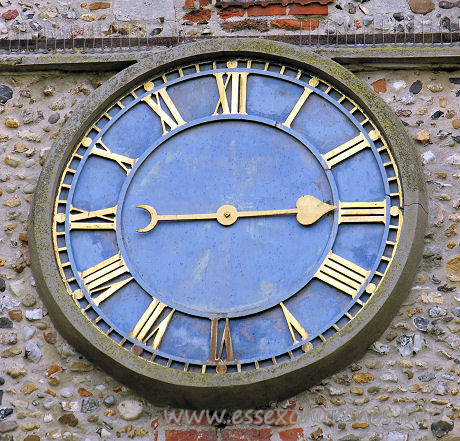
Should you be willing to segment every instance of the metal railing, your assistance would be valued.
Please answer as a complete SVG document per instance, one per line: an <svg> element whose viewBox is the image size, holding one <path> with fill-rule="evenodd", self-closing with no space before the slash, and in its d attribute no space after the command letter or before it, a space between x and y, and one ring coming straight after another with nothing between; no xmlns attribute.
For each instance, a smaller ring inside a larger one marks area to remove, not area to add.
<svg viewBox="0 0 460 441"><path fill-rule="evenodd" d="M218 38L211 35L190 36L187 27L183 26L176 36L149 35L145 30L146 25L124 25L121 32L105 35L102 26L89 25L76 28L49 29L44 27L38 33L11 31L0 37L0 55L57 53L92 53L146 51L158 47L169 47L201 39ZM426 25L421 21L408 20L389 22L388 18L376 23L358 28L355 24L351 30L326 20L315 30L308 29L282 34L261 33L260 37L311 47L381 47L390 45L396 47L412 47L460 46L460 19L450 19L447 28L444 20ZM244 35L231 35L227 36L244 37Z"/></svg>

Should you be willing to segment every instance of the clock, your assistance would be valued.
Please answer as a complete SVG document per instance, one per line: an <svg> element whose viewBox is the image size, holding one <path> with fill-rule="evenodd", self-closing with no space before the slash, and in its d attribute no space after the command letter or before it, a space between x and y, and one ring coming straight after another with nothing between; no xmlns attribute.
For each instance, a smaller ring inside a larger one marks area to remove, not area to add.
<svg viewBox="0 0 460 441"><path fill-rule="evenodd" d="M72 344L116 378L138 390L155 403L198 408L248 407L291 396L359 357L386 326L409 288L423 241L425 199L418 159L403 128L386 105L353 75L335 63L300 48L267 41L223 39L192 44L162 52L120 72L89 96L86 104L72 115L52 149L39 181L31 214L30 237L34 273L40 292L59 330Z"/></svg>

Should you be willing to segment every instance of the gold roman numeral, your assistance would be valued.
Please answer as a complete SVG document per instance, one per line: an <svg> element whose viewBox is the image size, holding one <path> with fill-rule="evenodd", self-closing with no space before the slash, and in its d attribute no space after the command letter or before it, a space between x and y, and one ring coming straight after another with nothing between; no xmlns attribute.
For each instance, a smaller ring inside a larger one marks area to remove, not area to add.
<svg viewBox="0 0 460 441"><path fill-rule="evenodd" d="M142 99L160 118L164 136L168 133L167 126L172 130L182 125L186 124L167 92L166 87L165 87ZM149 82L144 85L145 91L153 90L155 84ZM163 101L172 116L172 117L161 107L161 100ZM155 100L151 99L153 94L155 96Z"/></svg>
<svg viewBox="0 0 460 441"><path fill-rule="evenodd" d="M307 339L310 335L301 325L298 321L292 314L285 306L281 301L280 305L289 328L289 330L293 340L293 345L298 343L294 330L300 335L302 340Z"/></svg>
<svg viewBox="0 0 460 441"><path fill-rule="evenodd" d="M328 255L314 276L334 287L348 294L354 298L357 294L362 286L369 276L370 272L348 260L343 258L336 254L335 255L331 250Z"/></svg>
<svg viewBox="0 0 460 441"><path fill-rule="evenodd" d="M327 164L329 168L370 146L370 144L362 131L359 135L337 147L333 149L327 153L322 155ZM372 131L368 134L372 140L376 140L379 136L376 131Z"/></svg>
<svg viewBox="0 0 460 441"><path fill-rule="evenodd" d="M157 324L157 322L161 314L167 305L155 299L154 298L129 335L130 336L145 344L150 338L155 337L151 346L155 350L159 348L163 337L168 327L175 310L174 308L170 312L162 321Z"/></svg>
<svg viewBox="0 0 460 441"><path fill-rule="evenodd" d="M210 354L210 361L217 362L221 361L221 358L223 353L224 345L226 350L226 362L235 361L229 325L229 320L230 319L226 318L225 325L219 349L217 353L218 339L218 326L219 318L210 318L211 322Z"/></svg>
<svg viewBox="0 0 460 441"><path fill-rule="evenodd" d="M385 223L386 219L386 200L375 202L343 202L339 201L339 216L338 223L366 223L371 222L376 223L380 222Z"/></svg>
<svg viewBox="0 0 460 441"><path fill-rule="evenodd" d="M290 128L293 121L303 106L307 99L313 91L313 89L305 87L303 92L297 102L294 106L284 123L281 123L285 126ZM318 78L314 77L309 80L309 86L316 87L319 83Z"/></svg>
<svg viewBox="0 0 460 441"><path fill-rule="evenodd" d="M111 152L109 148L100 140L98 140L89 153L95 155L115 161L126 173L128 175L138 158L135 159L122 155ZM98 143L100 146L99 148Z"/></svg>
<svg viewBox="0 0 460 441"><path fill-rule="evenodd" d="M120 252L119 253L93 266L82 272L78 272L86 288L90 295L100 292L98 296L93 298L93 301L98 307L100 303L108 298L133 279L133 276L120 281L111 283L110 282L125 273L129 273L129 270L125 264Z"/></svg>
<svg viewBox="0 0 460 441"><path fill-rule="evenodd" d="M82 210L71 206L69 218L70 222L69 229L78 229L97 230L101 229L108 230L115 230L116 228L115 219L117 206L99 210L89 211ZM87 221L97 221L95 222L85 222ZM75 212L79 212L76 215Z"/></svg>
<svg viewBox="0 0 460 441"><path fill-rule="evenodd" d="M214 116L219 114L218 112L221 107L222 111L222 114L246 114L247 78L249 73L245 72L226 72L224 73L217 73L213 74L216 79L219 96L219 100L213 114ZM232 68L237 67L237 62L233 61L228 61L227 67ZM230 84L230 104L229 104L226 91ZM224 83L224 75L228 75L225 81Z"/></svg>

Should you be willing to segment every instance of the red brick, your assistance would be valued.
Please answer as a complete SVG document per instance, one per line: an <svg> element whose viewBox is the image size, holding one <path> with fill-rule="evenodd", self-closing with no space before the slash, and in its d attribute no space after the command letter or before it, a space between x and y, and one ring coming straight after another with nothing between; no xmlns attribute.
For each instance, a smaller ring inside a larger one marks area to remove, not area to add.
<svg viewBox="0 0 460 441"><path fill-rule="evenodd" d="M165 441L217 441L217 434L215 430L197 431L199 430L165 430Z"/></svg>
<svg viewBox="0 0 460 441"><path fill-rule="evenodd" d="M240 16L244 16L245 11L243 9L229 8L227 9L225 9L218 12L219 16L223 19L227 19L233 17Z"/></svg>
<svg viewBox="0 0 460 441"><path fill-rule="evenodd" d="M303 429L299 428L293 428L295 429L290 429L282 431L279 432L279 434L281 441L302 441L304 440L303 433Z"/></svg>
<svg viewBox="0 0 460 441"><path fill-rule="evenodd" d="M191 11L184 15L183 20L188 20L196 23L205 20L209 20L211 16L211 11L208 9L196 9L198 10Z"/></svg>
<svg viewBox="0 0 460 441"><path fill-rule="evenodd" d="M184 9L188 9L193 8L195 7L194 0L185 0L185 2L183 8Z"/></svg>
<svg viewBox="0 0 460 441"><path fill-rule="evenodd" d="M202 7L207 6L212 4L211 0L199 0L199 6Z"/></svg>
<svg viewBox="0 0 460 441"><path fill-rule="evenodd" d="M265 7L257 6L252 6L248 8L248 16L269 16L282 15L286 15L286 7L285 7L278 5L270 5Z"/></svg>
<svg viewBox="0 0 460 441"><path fill-rule="evenodd" d="M222 441L270 441L272 434L271 429L225 429L222 433Z"/></svg>
<svg viewBox="0 0 460 441"><path fill-rule="evenodd" d="M318 28L319 24L319 20L308 20L286 19L275 19L271 21L271 27L278 28L293 31L301 29L304 30L314 30Z"/></svg>
<svg viewBox="0 0 460 441"><path fill-rule="evenodd" d="M6 20L11 20L16 18L19 14L18 10L14 9L10 9L2 13L2 17Z"/></svg>
<svg viewBox="0 0 460 441"><path fill-rule="evenodd" d="M374 81L371 85L376 93L384 93L387 91L387 87L385 78L381 78L381 79Z"/></svg>
<svg viewBox="0 0 460 441"><path fill-rule="evenodd" d="M291 5L289 9L289 14L292 15L328 15L328 6L326 5L310 4L312 5Z"/></svg>

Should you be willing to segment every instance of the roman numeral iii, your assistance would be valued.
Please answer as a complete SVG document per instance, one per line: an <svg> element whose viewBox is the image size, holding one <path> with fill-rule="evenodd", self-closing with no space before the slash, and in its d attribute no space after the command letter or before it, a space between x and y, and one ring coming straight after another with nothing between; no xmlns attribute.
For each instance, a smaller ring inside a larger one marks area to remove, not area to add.
<svg viewBox="0 0 460 441"><path fill-rule="evenodd" d="M380 222L385 223L386 219L386 200L375 202L343 202L339 201L339 216L338 223L370 223L368 222L376 223Z"/></svg>

